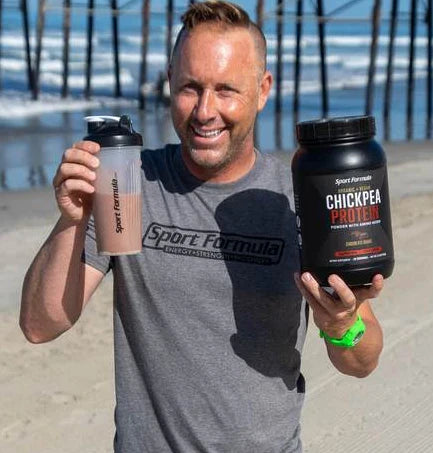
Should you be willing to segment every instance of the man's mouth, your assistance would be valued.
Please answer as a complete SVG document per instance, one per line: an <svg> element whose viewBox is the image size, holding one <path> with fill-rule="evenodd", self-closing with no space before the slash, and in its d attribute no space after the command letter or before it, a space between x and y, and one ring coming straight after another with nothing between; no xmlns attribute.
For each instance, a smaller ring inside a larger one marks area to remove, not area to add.
<svg viewBox="0 0 433 453"><path fill-rule="evenodd" d="M204 129L198 128L194 126L191 126L192 129L194 133L200 137L207 138L215 138L221 135L221 134L225 129L226 128L212 129Z"/></svg>

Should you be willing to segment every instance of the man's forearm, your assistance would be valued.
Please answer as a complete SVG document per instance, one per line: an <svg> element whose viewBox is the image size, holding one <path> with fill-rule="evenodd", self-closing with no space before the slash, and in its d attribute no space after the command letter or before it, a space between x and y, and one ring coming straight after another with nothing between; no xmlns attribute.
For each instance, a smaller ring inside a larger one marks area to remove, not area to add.
<svg viewBox="0 0 433 453"><path fill-rule="evenodd" d="M364 377L371 373L376 367L378 363L379 357L383 347L383 338L382 331L379 324L375 321L363 319L367 329L362 338L357 345L351 348L344 348L332 345L325 341L327 348L329 357L334 366L341 372L345 374L357 377Z"/></svg>
<svg viewBox="0 0 433 453"><path fill-rule="evenodd" d="M372 310L369 299L377 297L383 288L383 275L377 274L373 277L370 285L350 288L337 274L331 274L328 278L328 282L333 291L325 291L308 271L301 275L295 274L295 281L299 289L313 311L314 323L330 338L341 339L354 324L358 315L362 318L366 327L366 331L358 344L350 348L345 348L326 342L329 357L334 366L342 373L359 377L365 377L376 368L383 345L383 337L381 327Z"/></svg>
<svg viewBox="0 0 433 453"><path fill-rule="evenodd" d="M81 263L81 255L85 238L86 222L76 225L60 218L47 240L42 247L28 270L23 284L20 319L20 326L28 340L34 342L42 342L54 339L74 324L80 315L83 303L84 282L83 267Z"/></svg>

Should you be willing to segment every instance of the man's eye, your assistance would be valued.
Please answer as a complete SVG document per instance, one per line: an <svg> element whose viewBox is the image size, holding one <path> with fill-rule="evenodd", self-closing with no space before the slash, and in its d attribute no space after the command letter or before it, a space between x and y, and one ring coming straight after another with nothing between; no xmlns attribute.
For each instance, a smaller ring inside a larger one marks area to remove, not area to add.
<svg viewBox="0 0 433 453"><path fill-rule="evenodd" d="M230 96L234 94L235 90L229 87L223 87L218 90L218 94L219 94L223 96Z"/></svg>
<svg viewBox="0 0 433 453"><path fill-rule="evenodd" d="M182 87L182 91L192 93L192 92L196 92L197 91L197 87L196 87L192 85L185 85Z"/></svg>

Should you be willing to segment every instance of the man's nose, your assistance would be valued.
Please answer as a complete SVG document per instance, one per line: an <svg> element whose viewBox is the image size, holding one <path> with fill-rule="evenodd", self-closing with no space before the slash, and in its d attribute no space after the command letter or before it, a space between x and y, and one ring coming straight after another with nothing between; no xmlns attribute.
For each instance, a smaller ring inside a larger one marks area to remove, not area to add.
<svg viewBox="0 0 433 453"><path fill-rule="evenodd" d="M204 124L214 119L216 115L215 97L211 90L203 90L199 97L198 96L197 104L195 108L195 117L200 123Z"/></svg>

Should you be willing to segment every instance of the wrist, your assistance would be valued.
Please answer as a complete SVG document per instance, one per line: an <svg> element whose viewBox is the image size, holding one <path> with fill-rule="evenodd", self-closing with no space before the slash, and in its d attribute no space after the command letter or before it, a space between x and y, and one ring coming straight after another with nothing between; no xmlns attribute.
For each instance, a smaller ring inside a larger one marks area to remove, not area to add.
<svg viewBox="0 0 433 453"><path fill-rule="evenodd" d="M50 236L51 237L63 238L68 237L75 238L74 241L83 241L86 233L88 223L88 219L83 219L79 222L72 220L68 217L60 216Z"/></svg>
<svg viewBox="0 0 433 453"><path fill-rule="evenodd" d="M90 215L82 217L81 219L74 219L62 213L61 213L60 217L58 221L58 225L62 230L71 228L75 228L81 230L85 230L87 227L90 217Z"/></svg>
<svg viewBox="0 0 433 453"><path fill-rule="evenodd" d="M321 338L324 338L326 342L335 346L346 348L351 348L355 346L361 339L365 333L366 327L360 315L357 315L355 322L341 335L337 336L332 336L322 330L320 330L319 334Z"/></svg>
<svg viewBox="0 0 433 453"><path fill-rule="evenodd" d="M358 312L354 312L350 317L331 324L332 323L328 323L326 327L322 328L319 325L319 329L330 337L336 338L340 338L354 325L357 320L358 316Z"/></svg>

